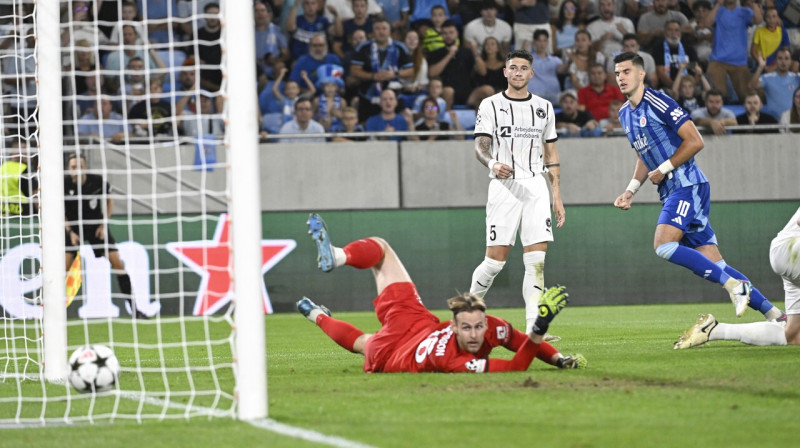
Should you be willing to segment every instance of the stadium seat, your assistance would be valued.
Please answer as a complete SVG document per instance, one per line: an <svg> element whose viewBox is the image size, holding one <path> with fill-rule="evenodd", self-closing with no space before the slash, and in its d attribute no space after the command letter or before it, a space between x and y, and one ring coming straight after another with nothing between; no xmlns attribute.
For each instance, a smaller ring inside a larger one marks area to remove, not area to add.
<svg viewBox="0 0 800 448"><path fill-rule="evenodd" d="M475 127L476 111L471 109L454 109L460 123L464 130L473 130Z"/></svg>

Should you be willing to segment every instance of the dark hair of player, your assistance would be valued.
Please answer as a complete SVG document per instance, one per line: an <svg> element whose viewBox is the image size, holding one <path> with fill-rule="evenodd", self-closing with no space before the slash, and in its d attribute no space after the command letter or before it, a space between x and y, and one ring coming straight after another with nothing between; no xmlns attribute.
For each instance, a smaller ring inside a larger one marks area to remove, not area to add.
<svg viewBox="0 0 800 448"><path fill-rule="evenodd" d="M507 54L505 59L506 63L512 59L517 58L521 58L527 60L532 65L533 57L529 51L522 49L512 51Z"/></svg>
<svg viewBox="0 0 800 448"><path fill-rule="evenodd" d="M627 61L631 61L633 65L637 65L640 69L644 69L644 63L643 59L639 54L632 52L624 52L614 57L614 63L616 64Z"/></svg>

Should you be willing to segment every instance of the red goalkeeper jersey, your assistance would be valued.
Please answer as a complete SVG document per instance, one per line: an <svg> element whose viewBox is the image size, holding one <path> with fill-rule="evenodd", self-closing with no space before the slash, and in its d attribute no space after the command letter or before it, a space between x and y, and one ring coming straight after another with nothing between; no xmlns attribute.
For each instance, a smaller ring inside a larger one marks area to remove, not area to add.
<svg viewBox="0 0 800 448"><path fill-rule="evenodd" d="M385 372L469 372L480 373L496 371L519 371L526 370L538 352L539 344L534 344L526 334L512 328L507 321L487 314L487 329L483 345L476 355L459 349L453 330L448 322L430 325L407 338L405 342L398 344L380 371ZM517 353L512 360L496 359L488 359L493 347L503 346Z"/></svg>

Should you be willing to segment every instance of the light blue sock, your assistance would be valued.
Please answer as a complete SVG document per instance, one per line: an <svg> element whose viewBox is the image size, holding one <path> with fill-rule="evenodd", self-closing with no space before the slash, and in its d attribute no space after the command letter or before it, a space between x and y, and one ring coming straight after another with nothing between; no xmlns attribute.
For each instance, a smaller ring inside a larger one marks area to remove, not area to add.
<svg viewBox="0 0 800 448"><path fill-rule="evenodd" d="M730 277L720 266L710 260L698 251L684 246L680 246L678 242L671 242L660 245L655 252L661 257L673 263L689 269L697 275L710 281L723 285Z"/></svg>

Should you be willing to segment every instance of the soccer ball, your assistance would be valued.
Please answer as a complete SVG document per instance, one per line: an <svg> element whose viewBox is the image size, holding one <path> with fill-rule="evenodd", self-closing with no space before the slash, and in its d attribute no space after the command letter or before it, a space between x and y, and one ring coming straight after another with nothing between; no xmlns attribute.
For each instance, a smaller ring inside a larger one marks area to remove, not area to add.
<svg viewBox="0 0 800 448"><path fill-rule="evenodd" d="M120 363L111 349L104 345L94 344L76 349L69 358L70 371L69 380L73 387L83 393L101 392L111 389L116 383L120 374Z"/></svg>

